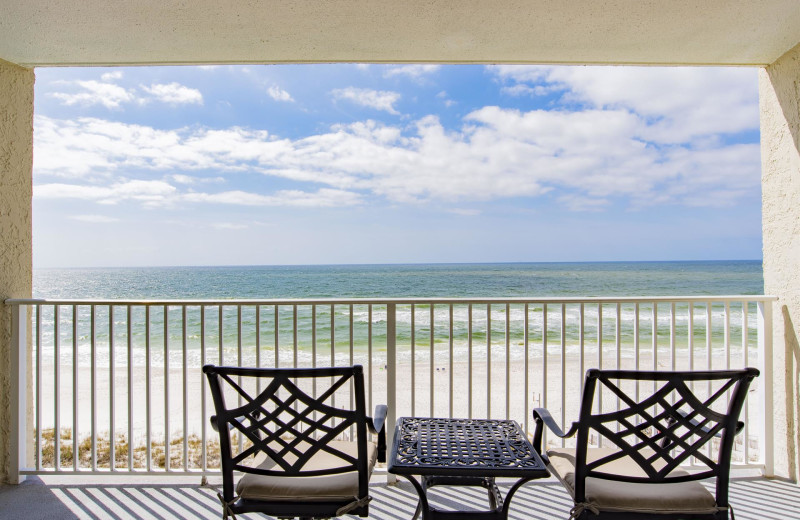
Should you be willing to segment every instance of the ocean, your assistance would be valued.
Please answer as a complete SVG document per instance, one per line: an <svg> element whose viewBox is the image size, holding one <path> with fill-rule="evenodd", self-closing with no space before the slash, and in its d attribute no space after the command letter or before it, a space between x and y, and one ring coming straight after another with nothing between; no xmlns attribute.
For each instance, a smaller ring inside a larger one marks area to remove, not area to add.
<svg viewBox="0 0 800 520"><path fill-rule="evenodd" d="M509 298L740 295L764 294L761 261L534 263L289 266L243 266L70 269L39 269L34 271L34 297L54 299L109 299L113 300L186 299L423 298ZM280 306L188 306L184 326L180 308L159 306L149 307L149 327L143 306L133 307L129 317L125 307L115 307L110 320L108 306L97 306L94 339L101 351L107 351L109 335L117 345L131 345L135 365L144 363L147 343L156 363L163 359L164 333L167 329L169 358L180 364L184 339L193 365L208 361L197 359L202 345L221 346L219 357L251 364L256 362L256 344L267 359L274 357L276 340L281 363L309 363L313 355L328 360L335 354L337 363L347 363L351 345L358 358L370 350L381 360L386 356L386 305L354 305ZM670 344L670 305L659 305L654 327L652 304L594 307L549 305L531 305L526 318L524 305L455 305L451 334L449 306L416 304L413 313L410 305L398 305L396 338L399 358L417 357L430 344L432 316L436 349L447 349L452 337L456 354L484 355L488 344L501 355L510 344L513 358L523 355L524 341L541 345L547 322L548 352L561 350L562 319L567 354L596 352L600 325L605 344L612 345L618 336L625 356L632 355L634 343L651 344L654 329L660 345ZM713 348L721 348L725 339L724 319L729 321L734 350L738 348L744 325L751 342L756 342L756 306L733 308L727 318L722 303L711 306ZM89 362L91 308L85 305L77 307L77 337L82 365ZM678 304L675 320L678 346L687 344L690 317L687 304ZM696 346L705 345L705 311L701 303L692 311ZM53 350L55 329L46 327L41 333L46 358ZM61 345L71 344L70 318L61 312ZM42 306L45 323L53 322L53 306ZM72 349L61 348L62 359L67 360ZM616 330L616 312L620 313L620 331ZM244 359L236 358L241 343ZM581 346L581 329L588 340Z"/></svg>
<svg viewBox="0 0 800 520"><path fill-rule="evenodd" d="M763 294L762 264L760 260L732 261L532 263L367 265L265 266L163 267L68 269L35 269L33 294L35 298L180 299L354 298L429 297L465 298L470 297L548 297L742 295Z"/></svg>
<svg viewBox="0 0 800 520"><path fill-rule="evenodd" d="M46 304L33 307L40 326L34 327L35 359L41 360L44 396L62 395L62 424L70 424L66 416L73 377L81 388L80 432L90 431L89 382L97 372L99 424L109 425L107 390L113 381L116 399L132 396L135 432L145 431L144 420L151 416L156 429L166 422L162 409L146 412L143 380L149 376L155 403L163 403L167 380L171 390L170 417L191 413L189 431L199 432L198 407L181 408L180 388L206 388L200 368L205 364L277 367L364 364L377 400L387 398L388 366L396 362L398 413L413 414L412 400L426 410L429 378L433 378L438 414L446 414L449 377L454 381L454 415L466 414L467 396L475 396L473 410L482 410L492 384L493 410L502 410L504 397L513 389L540 399L544 393L540 383L547 374L550 396L558 396L560 380L588 366L695 369L758 364L757 304L751 303L699 303L521 304L396 304L396 342L388 342L388 309L385 304L253 305L240 300L348 298L490 298L609 297L763 295L761 261L719 261L715 262L650 262L200 267L73 269L35 269L34 294L36 298L125 301L154 300L232 300L230 305L60 305ZM513 399L511 417L530 417L523 399ZM578 405L578 377L566 387L569 406ZM125 429L125 413L117 414L116 428ZM44 425L53 425L53 415L44 416ZM389 344L395 345L394 358L389 357Z"/></svg>

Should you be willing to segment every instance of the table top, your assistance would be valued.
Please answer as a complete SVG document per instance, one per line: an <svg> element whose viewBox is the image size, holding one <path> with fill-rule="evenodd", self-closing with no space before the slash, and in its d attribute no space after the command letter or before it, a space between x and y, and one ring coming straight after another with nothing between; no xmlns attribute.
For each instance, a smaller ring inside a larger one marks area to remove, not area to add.
<svg viewBox="0 0 800 520"><path fill-rule="evenodd" d="M390 473L405 475L479 476L496 477L543 478L549 476L547 469L518 424L512 420L404 417L398 419L388 469Z"/></svg>

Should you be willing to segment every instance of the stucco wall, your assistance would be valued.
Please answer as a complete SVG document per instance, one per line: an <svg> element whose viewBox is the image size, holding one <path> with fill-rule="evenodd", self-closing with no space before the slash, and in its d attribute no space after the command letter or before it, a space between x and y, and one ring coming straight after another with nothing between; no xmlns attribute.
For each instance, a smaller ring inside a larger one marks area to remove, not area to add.
<svg viewBox="0 0 800 520"><path fill-rule="evenodd" d="M33 71L0 60L0 481L7 481L9 466L9 432L11 424L9 386L11 371L9 367L11 329L11 313L9 308L2 304L3 300L10 297L30 297L32 289L32 233L31 216L33 133L33 95L34 75Z"/></svg>
<svg viewBox="0 0 800 520"><path fill-rule="evenodd" d="M797 480L800 475L800 434L798 419L800 415L800 396L798 384L800 380L800 347L798 343L798 331L800 327L800 46L797 46L767 68L760 71L759 82L761 113L762 166L762 215L765 294L779 296L774 315L774 360L775 398L774 402L775 474Z"/></svg>

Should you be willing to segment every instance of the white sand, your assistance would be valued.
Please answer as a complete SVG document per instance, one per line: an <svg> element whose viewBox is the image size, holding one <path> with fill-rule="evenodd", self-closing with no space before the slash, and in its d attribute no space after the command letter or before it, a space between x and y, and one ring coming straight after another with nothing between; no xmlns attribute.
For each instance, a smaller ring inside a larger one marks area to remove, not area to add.
<svg viewBox="0 0 800 520"><path fill-rule="evenodd" d="M507 368L503 358L493 359L489 374L485 357L473 359L471 374L467 360L456 359L451 372L448 358L437 360L433 374L433 392L429 391L431 384L431 371L427 362L415 362L413 386L410 362L399 363L396 372L396 391L395 417L414 415L435 416L511 418L532 428L531 408L544 405L559 419L562 407L567 411L566 421L577 419L584 370L597 360L587 360L582 368L578 356L568 356L564 364L558 356L549 356L547 366L547 389L543 385L544 372L540 357L529 360L527 390L524 361L512 361ZM171 368L169 379L169 415L165 417L164 369L151 368L149 408L144 367L133 367L130 383L127 368L117 367L114 377L114 432L127 436L130 399L134 442L145 442L149 416L152 440L163 440L163 433L168 426L172 438L182 437L185 433L201 435L203 422L203 396L205 396L206 418L213 414L213 405L207 383L198 366L186 369L187 390L184 395L184 371L179 368ZM97 434L110 432L111 426L111 389L108 367L97 370L95 385L95 430ZM91 369L82 366L78 371L78 438L84 438L92 434ZM59 423L61 428L73 428L73 371L70 367L61 369ZM53 366L44 366L42 382L42 424L44 429L52 428L55 423ZM371 404L387 403L387 373L382 364L373 364L367 386L372 388ZM644 353L638 362L641 369L652 368L651 356ZM623 359L623 368L635 368L634 359ZM608 368L615 366L617 359L606 359L604 365ZM684 355L678 359L678 369L686 363ZM705 368L705 360L697 360L696 368ZM659 361L662 368L667 368L668 360ZM207 426L208 437L217 435ZM565 382L562 393L562 375Z"/></svg>

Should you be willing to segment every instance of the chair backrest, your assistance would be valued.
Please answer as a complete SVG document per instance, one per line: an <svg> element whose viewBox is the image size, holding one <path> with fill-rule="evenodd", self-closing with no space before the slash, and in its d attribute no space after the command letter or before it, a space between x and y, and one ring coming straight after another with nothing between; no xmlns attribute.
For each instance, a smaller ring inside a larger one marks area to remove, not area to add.
<svg viewBox="0 0 800 520"><path fill-rule="evenodd" d="M755 367L741 370L668 372L662 371L587 370L577 435L575 491L577 501L585 501L585 478L592 477L629 482L668 483L717 477L717 506L727 506L729 474L734 438L741 425L738 420L750 383L760 373ZM604 465L626 457L635 462L646 476L640 477L624 476L604 471ZM603 439L603 446L615 448L614 453L587 464L587 448L596 435ZM619 399L619 410L599 412L597 397L602 394L607 401L609 395ZM700 470L696 472L674 474L676 467L689 462L691 457Z"/></svg>
<svg viewBox="0 0 800 520"><path fill-rule="evenodd" d="M220 433L220 452L224 499L229 502L234 498L233 471L273 476L298 477L334 474L359 471L359 496L366 496L368 489L367 435L363 371L361 367L283 369L226 367L207 365L202 368L208 378L217 414L212 419ZM333 456L337 467L326 469L305 467L311 457L321 451ZM331 441L346 437L352 439L353 431L357 442L357 458L330 445ZM272 467L253 467L253 458L260 454L270 458Z"/></svg>

